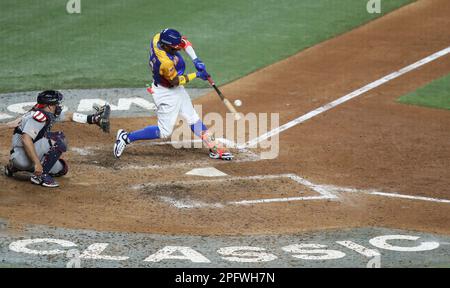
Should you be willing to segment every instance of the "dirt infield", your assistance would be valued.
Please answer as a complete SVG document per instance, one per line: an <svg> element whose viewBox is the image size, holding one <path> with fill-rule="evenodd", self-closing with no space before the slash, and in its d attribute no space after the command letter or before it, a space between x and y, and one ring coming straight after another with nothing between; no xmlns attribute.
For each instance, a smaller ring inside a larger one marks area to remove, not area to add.
<svg viewBox="0 0 450 288"><path fill-rule="evenodd" d="M22 222L52 226L110 231L145 232L165 234L214 235L237 235L282 234L335 228L378 227L424 231L450 235L450 203L394 198L365 193L341 193L335 198L242 205L223 205L241 199L264 199L318 195L316 191L287 179L251 179L246 176L294 174L315 184L379 191L439 199L450 199L450 119L448 111L408 106L394 102L397 97L450 72L450 55L441 58L374 89L361 96L280 134L280 156L273 160L256 161L243 152L236 155L239 161L227 163L208 159L206 151L198 149L176 149L168 145L135 144L128 148L120 161L113 159L112 150L115 135L102 136L96 127L82 127L74 123L61 123L53 129L65 131L73 149L65 157L71 164L70 175L61 180L62 188L49 190L34 186L27 181L15 181L0 177L0 217L10 219L19 229ZM450 3L446 0L434 0L414 3L346 34L320 44L223 87L223 92L232 99L242 99L242 112L279 112L281 125L354 90L449 46L450 32ZM233 177L242 177L236 182L220 181L189 185L178 182L204 179L197 176L184 175L192 168L213 166ZM153 118L128 118L112 120L112 131L121 128L133 130L155 122ZM218 111L225 114L225 108L211 92L195 102L203 105L203 111ZM180 200L206 204L187 208L178 208L163 199ZM11 139L5 137L0 140L2 162L7 159Z"/></svg>

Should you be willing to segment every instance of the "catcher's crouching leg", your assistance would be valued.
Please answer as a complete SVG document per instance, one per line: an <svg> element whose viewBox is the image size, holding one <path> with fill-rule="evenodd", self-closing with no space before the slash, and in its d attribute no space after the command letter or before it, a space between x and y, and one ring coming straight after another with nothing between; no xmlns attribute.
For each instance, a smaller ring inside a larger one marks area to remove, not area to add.
<svg viewBox="0 0 450 288"><path fill-rule="evenodd" d="M68 173L69 169L69 167L67 163L64 159L59 159L59 164L63 167L58 169L60 171L56 173L51 173L53 170L57 168L56 166L60 166L58 164L58 162L54 165L51 172L50 172L50 176L55 177L60 177L64 176Z"/></svg>
<svg viewBox="0 0 450 288"><path fill-rule="evenodd" d="M61 132L47 132L47 138L43 138L49 140L50 148L44 156L44 158L42 162L43 172L42 174L34 174L30 179L33 184L41 185L42 186L52 188L60 186L53 178L51 174L57 174L61 172L64 173L64 169L68 169L63 165L63 162L59 161L62 154L67 151L67 147L64 134Z"/></svg>
<svg viewBox="0 0 450 288"><path fill-rule="evenodd" d="M52 177L60 177L66 175L68 172L68 166L65 160L61 159L60 158L62 154L67 151L67 146L63 132L54 132L52 133L48 133L49 140L52 142L52 145L47 153L46 153L42 164L43 168L43 173L48 175Z"/></svg>

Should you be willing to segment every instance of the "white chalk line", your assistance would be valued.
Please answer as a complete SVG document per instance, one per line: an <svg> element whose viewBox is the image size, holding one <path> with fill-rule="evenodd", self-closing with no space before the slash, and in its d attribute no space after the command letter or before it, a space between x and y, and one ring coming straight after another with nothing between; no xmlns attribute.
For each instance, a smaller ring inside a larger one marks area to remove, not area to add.
<svg viewBox="0 0 450 288"><path fill-rule="evenodd" d="M215 179L199 180L187 180L183 181L155 183L155 182L141 184L133 186L132 189L137 190L152 186L181 184L184 185L197 185L201 183L219 183L240 180L260 180L284 178L288 178L320 194L316 196L309 196L256 199L247 199L236 201L231 201L224 203L207 203L200 201L189 199L176 199L162 195L160 199L167 203L180 209L201 208L223 208L228 205L251 205L284 202L322 200L338 200L337 194L344 193L352 193L365 194L393 198L440 203L450 203L450 200L435 198L410 195L401 194L393 192L391 193L372 190L364 190L352 188L340 187L329 185L321 185L315 184L295 174L280 174L278 175L263 175L251 176L231 177Z"/></svg>
<svg viewBox="0 0 450 288"><path fill-rule="evenodd" d="M424 65L450 53L450 46L444 49L422 59L397 71L394 72L368 84L367 85L331 102L320 107L283 125L268 132L250 141L243 145L239 145L238 148L256 147L258 143L306 121L314 117L335 107L361 95L390 81L403 75Z"/></svg>
<svg viewBox="0 0 450 288"><path fill-rule="evenodd" d="M429 197L415 196L399 194L395 193L377 192L367 192L368 194L373 195L383 196L387 197L400 198L406 199L417 200L432 202L445 203L450 203L450 200L433 198Z"/></svg>
<svg viewBox="0 0 450 288"><path fill-rule="evenodd" d="M12 116L4 113L0 113L0 121L3 120L9 119L14 117Z"/></svg>
<svg viewBox="0 0 450 288"><path fill-rule="evenodd" d="M70 150L81 156L85 156L92 155L93 153L91 148L86 147L86 148L85 148L74 147L70 148Z"/></svg>
<svg viewBox="0 0 450 288"><path fill-rule="evenodd" d="M364 190L352 188L339 187L330 185L319 185L324 189L334 194L339 193L359 193L372 195L388 197L395 198L399 198L413 200L417 200L429 202L444 203L450 203L450 200L428 197L401 194L393 192L385 192L373 190Z"/></svg>
<svg viewBox="0 0 450 288"><path fill-rule="evenodd" d="M205 202L193 200L182 200L184 201L174 199L170 197L162 196L158 197L163 201L177 208L182 209L203 208L223 208L223 205L219 203L215 203L211 204Z"/></svg>
<svg viewBox="0 0 450 288"><path fill-rule="evenodd" d="M133 186L132 189L137 190L144 189L142 188L163 185L175 185L179 184L186 185L197 185L203 183L216 183L243 180L264 180L271 179L288 178L317 192L319 196L288 197L282 198L273 198L250 200L243 200L226 202L225 204L219 202L215 203L205 203L200 201L190 200L180 200L165 196L161 196L160 199L167 203L180 209L187 208L223 208L227 205L247 205L267 203L315 200L331 200L339 198L318 185L316 185L294 174L280 174L278 175L263 175L221 178L217 179L197 180L188 180L165 183L156 183L154 182L141 184Z"/></svg>

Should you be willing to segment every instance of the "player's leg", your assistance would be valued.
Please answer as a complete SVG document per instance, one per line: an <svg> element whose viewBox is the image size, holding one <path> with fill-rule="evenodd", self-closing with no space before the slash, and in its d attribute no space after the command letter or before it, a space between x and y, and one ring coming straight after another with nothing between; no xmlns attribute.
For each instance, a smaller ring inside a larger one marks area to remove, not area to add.
<svg viewBox="0 0 450 288"><path fill-rule="evenodd" d="M8 163L4 166L4 174L8 177L12 177L15 175L13 174L19 171L19 170L15 168L13 163L11 158Z"/></svg>
<svg viewBox="0 0 450 288"><path fill-rule="evenodd" d="M163 87L153 87L153 96L157 109L156 113L158 121L157 125L149 126L137 131L129 132L122 129L118 130L114 147L114 154L116 158L119 158L122 154L127 145L133 142L141 140L150 140L162 138L169 138L173 131L181 105L181 99L174 88L170 89Z"/></svg>
<svg viewBox="0 0 450 288"><path fill-rule="evenodd" d="M33 172L34 168L33 164L28 157L25 151L22 147L15 147L11 153L9 162L5 167L5 175L10 176L8 177L13 177L14 173L22 171Z"/></svg>
<svg viewBox="0 0 450 288"><path fill-rule="evenodd" d="M43 174L39 176L33 175L31 179L32 183L42 185L48 187L57 187L58 185L53 179L52 177L58 177L67 174L68 170L68 165L63 159L59 159L62 153L66 151L66 145L64 139L64 135L57 133L57 137L53 140L46 138L41 139L34 144L36 152L43 166ZM12 177L15 172L24 171L34 173L34 165L31 161L22 147L16 147L11 155L9 164L5 168L5 175Z"/></svg>
<svg viewBox="0 0 450 288"><path fill-rule="evenodd" d="M66 162L60 158L62 154L67 151L67 147L64 134L61 132L53 132L48 134L48 138L43 138L35 143L36 151L41 160L43 171L42 175L33 175L31 178L31 182L35 184L41 185L45 187L57 187L60 185L52 178L56 176L62 176L68 173L68 167Z"/></svg>
<svg viewBox="0 0 450 288"><path fill-rule="evenodd" d="M223 147L220 144L209 131L208 129L200 119L192 104L192 102L186 90L182 86L182 93L182 103L180 113L183 118L185 118L194 134L201 139L204 143L210 150L209 156L214 159L231 160L233 159L233 155L227 150Z"/></svg>

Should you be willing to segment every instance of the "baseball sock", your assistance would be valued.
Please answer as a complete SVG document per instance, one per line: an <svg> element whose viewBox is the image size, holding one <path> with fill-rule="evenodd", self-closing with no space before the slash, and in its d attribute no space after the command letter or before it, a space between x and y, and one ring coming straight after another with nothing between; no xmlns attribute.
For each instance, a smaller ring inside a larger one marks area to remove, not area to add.
<svg viewBox="0 0 450 288"><path fill-rule="evenodd" d="M132 142L139 140L149 140L156 139L160 138L160 131L158 127L159 126L148 126L144 128L143 129L128 133L128 138L131 143Z"/></svg>
<svg viewBox="0 0 450 288"><path fill-rule="evenodd" d="M207 131L208 129L203 123L201 120L199 120L194 124L190 125L191 129L197 137L202 137L203 132Z"/></svg>
<svg viewBox="0 0 450 288"><path fill-rule="evenodd" d="M215 150L219 149L218 143L214 138L209 132L207 127L203 123L200 119L196 123L190 126L195 135L202 139L203 141L209 149Z"/></svg>

